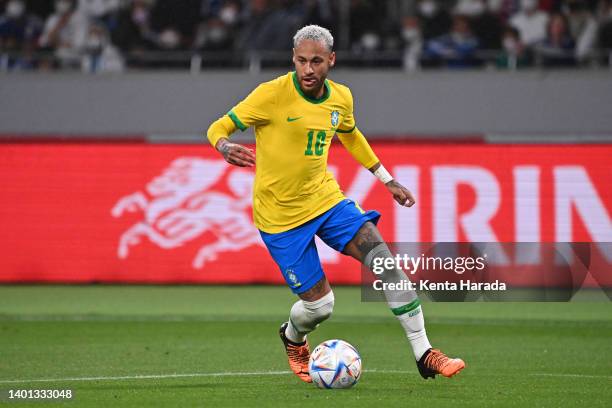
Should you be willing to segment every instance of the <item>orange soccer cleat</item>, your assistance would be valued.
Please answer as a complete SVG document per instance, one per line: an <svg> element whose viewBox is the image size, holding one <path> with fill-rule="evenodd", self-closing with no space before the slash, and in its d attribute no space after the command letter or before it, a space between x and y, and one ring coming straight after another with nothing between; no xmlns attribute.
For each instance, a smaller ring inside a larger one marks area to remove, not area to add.
<svg viewBox="0 0 612 408"><path fill-rule="evenodd" d="M459 372L466 367L464 361L458 358L449 358L439 350L435 349L431 349L426 352L417 363L417 365L419 372L423 378L435 378L435 375L440 374L449 378L459 373Z"/></svg>
<svg viewBox="0 0 612 408"><path fill-rule="evenodd" d="M303 381L308 383L312 382L309 372L308 363L309 363L310 353L308 342L306 341L302 343L293 343L285 336L285 330L288 324L287 321L280 326L279 335L284 345L288 358L289 365L292 371Z"/></svg>

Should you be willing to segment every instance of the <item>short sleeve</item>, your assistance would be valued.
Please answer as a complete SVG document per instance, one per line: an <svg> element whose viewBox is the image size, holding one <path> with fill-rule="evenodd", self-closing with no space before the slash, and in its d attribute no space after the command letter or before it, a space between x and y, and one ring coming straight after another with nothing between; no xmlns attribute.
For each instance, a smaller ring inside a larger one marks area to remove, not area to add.
<svg viewBox="0 0 612 408"><path fill-rule="evenodd" d="M356 126L353 110L353 98L351 93L349 89L345 87L347 96L347 107L346 112L344 115L342 123L338 127L336 131L339 133L352 133Z"/></svg>
<svg viewBox="0 0 612 408"><path fill-rule="evenodd" d="M228 114L236 126L242 131L246 130L249 126L256 126L266 124L270 119L274 110L276 95L275 85L271 82L267 82L260 85L256 88L243 100L231 109Z"/></svg>

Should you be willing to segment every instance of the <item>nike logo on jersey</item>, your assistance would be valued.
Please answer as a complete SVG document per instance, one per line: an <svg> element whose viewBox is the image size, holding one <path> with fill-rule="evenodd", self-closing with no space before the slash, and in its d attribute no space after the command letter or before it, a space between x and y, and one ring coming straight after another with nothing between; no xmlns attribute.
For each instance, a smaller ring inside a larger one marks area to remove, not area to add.
<svg viewBox="0 0 612 408"><path fill-rule="evenodd" d="M303 117L299 116L301 117L290 118L292 117L287 117L287 122L292 122L300 119Z"/></svg>

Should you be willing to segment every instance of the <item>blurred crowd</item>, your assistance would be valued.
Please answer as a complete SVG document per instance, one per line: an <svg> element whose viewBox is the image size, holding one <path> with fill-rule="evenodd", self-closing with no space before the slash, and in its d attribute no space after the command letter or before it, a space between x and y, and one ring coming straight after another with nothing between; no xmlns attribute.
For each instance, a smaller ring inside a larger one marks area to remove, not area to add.
<svg viewBox="0 0 612 408"><path fill-rule="evenodd" d="M223 55L247 55L259 52L290 50L292 34L302 25L313 23L330 28L336 39L336 49L384 65L385 55L399 56L400 64L410 69L439 66L466 67L493 64L499 67L550 66L573 66L597 63L608 64L612 58L612 0L243 0L0 0L0 69L9 70L73 68L91 71L121 71L126 65L155 66L155 59L137 58L161 51L208 55L213 52Z"/></svg>

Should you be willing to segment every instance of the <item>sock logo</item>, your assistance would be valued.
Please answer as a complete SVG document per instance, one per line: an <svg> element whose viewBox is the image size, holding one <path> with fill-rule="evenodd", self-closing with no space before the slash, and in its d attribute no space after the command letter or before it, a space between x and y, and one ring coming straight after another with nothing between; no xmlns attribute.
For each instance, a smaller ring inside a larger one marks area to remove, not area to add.
<svg viewBox="0 0 612 408"><path fill-rule="evenodd" d="M409 317L413 317L419 314L420 312L421 314L421 309L419 306L418 308L414 310L409 312L408 315Z"/></svg>

